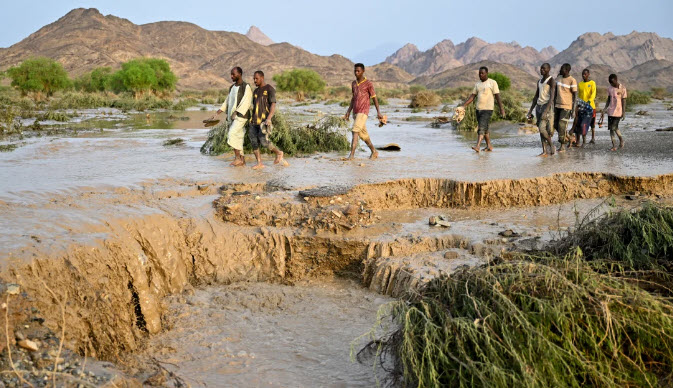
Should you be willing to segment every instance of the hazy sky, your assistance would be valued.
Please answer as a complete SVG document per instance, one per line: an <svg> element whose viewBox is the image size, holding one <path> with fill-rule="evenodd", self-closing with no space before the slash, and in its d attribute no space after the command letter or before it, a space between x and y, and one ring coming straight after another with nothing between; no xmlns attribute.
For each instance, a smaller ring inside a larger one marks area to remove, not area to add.
<svg viewBox="0 0 673 388"><path fill-rule="evenodd" d="M9 47L45 25L55 21L73 8L84 7L98 8L103 14L111 14L128 19L137 24L168 20L189 21L209 30L223 30L245 33L250 25L255 25L276 42L286 41L318 54L325 55L337 53L367 64L380 61L406 43L415 43L422 51L446 38L458 43L474 35L490 42L502 41L507 42L516 41L523 46L529 45L539 49L551 45L562 51L579 35L586 32L626 34L634 30L653 32L666 37L673 37L673 0L582 0L555 1L483 0L479 1L427 0L350 1L288 0L225 1L127 0L105 1L100 0L78 1L68 0L54 1L36 0L30 1L0 0L0 47Z"/></svg>

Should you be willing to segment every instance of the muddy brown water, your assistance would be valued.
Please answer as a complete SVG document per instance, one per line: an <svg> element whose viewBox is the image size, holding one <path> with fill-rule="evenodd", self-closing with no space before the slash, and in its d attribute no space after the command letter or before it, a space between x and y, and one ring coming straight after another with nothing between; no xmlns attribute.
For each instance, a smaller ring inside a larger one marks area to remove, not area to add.
<svg viewBox="0 0 673 388"><path fill-rule="evenodd" d="M146 351L195 385L228 386L370 386L377 381L371 367L350 363L350 342L374 325L378 305L408 288L460 265L474 265L507 248L540 246L604 201L600 198L635 186L670 192L670 183L652 184L595 175L576 177L559 175L519 184L517 179L543 177L566 172L602 172L623 176L654 176L673 173L673 132L654 132L653 128L669 126L673 113L660 104L651 104L649 116L629 116L623 125L628 147L617 153L608 152L609 137L604 127L597 132L597 145L540 160L538 134L519 133L517 124L494 125L495 152L476 154L470 150L475 135L404 121L411 111L400 106L388 106L390 123L381 129L368 122L374 144L399 143L401 152L381 153L378 162L369 161L363 149L355 162L340 162L337 153L289 159L290 167L278 168L266 155L264 171L228 168L228 157L206 157L197 152L208 132L198 124L209 113L197 111L176 113L191 119L166 122L159 113L149 123L141 116L114 116L102 122L90 122L93 130L72 136L31 138L13 152L0 153L0 260L4 277L20 283L36 300L50 328L59 328L58 312L34 278L42 278L67 291L74 299L68 322L75 349L82 351L79 335L88 334L98 342L89 350L111 360L114 352ZM291 228L225 222L214 215L213 201L220 199L219 186L235 183L261 197L260 206L280 201L297 202L296 190L324 185L366 185L344 196L344 201L366 199L379 219L373 224L334 236L327 233L303 234ZM479 182L509 178L514 181L470 188L488 203L502 195L511 208L451 208L466 197L452 196L453 181ZM323 112L341 112L341 108L317 104L290 109L308 120ZM552 185L558 198L536 207L535 186ZM429 228L427 219L443 213L452 221L451 229ZM521 239L503 240L497 233L510 228L525 235ZM163 140L179 137L186 140L183 146L163 147ZM138 327L133 303L139 304L146 327ZM365 282L367 290L349 280L334 280L334 274ZM565 192L586 197L566 203ZM619 206L635 206L636 202L619 198ZM648 192L642 198L654 198L655 192ZM264 191L267 183L277 192Z"/></svg>

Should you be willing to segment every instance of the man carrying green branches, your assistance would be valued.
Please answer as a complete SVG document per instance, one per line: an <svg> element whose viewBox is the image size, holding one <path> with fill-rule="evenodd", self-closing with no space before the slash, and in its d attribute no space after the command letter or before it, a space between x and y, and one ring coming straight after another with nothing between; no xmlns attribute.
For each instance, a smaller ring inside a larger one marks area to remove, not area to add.
<svg viewBox="0 0 673 388"><path fill-rule="evenodd" d="M239 67L235 67L230 71L231 79L234 83L230 88L228 96L215 115L225 112L229 125L227 144L234 149L235 157L230 165L236 167L245 165L245 159L243 153L243 146L247 123L250 118L250 111L252 100L252 91L249 85L242 80L242 69Z"/></svg>
<svg viewBox="0 0 673 388"><path fill-rule="evenodd" d="M488 77L488 67L482 66L479 70L479 76L480 82L477 82L471 94L468 98L461 106L465 108L476 99L476 111L478 126L478 140L476 145L472 149L479 154L481 141L486 139L486 146L483 150L492 152L493 148L490 141L489 125L494 108L494 98L498 103L501 117L505 117L505 112L500 97L498 85L496 81Z"/></svg>
<svg viewBox="0 0 673 388"><path fill-rule="evenodd" d="M252 119L248 134L257 163L253 168L255 170L264 168L261 158L260 146L264 146L277 155L273 164L289 165L283 158L284 153L269 141L269 137L272 127L272 119L276 110L276 90L270 85L265 83L263 71L259 70L254 73L254 81L256 88L253 93L253 108Z"/></svg>
<svg viewBox="0 0 673 388"><path fill-rule="evenodd" d="M358 138L362 138L371 151L370 159L377 159L378 153L372 143L366 128L366 122L370 109L370 99L373 99L377 112L377 118L382 121L384 118L380 111L379 104L374 88L373 83L364 77L365 67L361 62L354 65L354 74L356 79L352 84L352 97L350 105L344 117L345 120L349 121L351 110L354 114L354 124L352 130L352 136L351 151L349 157L343 160L353 160L355 151L358 143Z"/></svg>

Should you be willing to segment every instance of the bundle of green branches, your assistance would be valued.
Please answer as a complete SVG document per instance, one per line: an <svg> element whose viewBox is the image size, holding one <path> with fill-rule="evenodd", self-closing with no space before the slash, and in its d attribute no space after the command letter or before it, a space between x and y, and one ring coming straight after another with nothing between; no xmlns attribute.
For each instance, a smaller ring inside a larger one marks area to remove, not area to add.
<svg viewBox="0 0 673 388"><path fill-rule="evenodd" d="M673 207L668 207L649 202L636 210L622 210L605 214L596 218L585 220L577 225L575 230L554 244L553 248L557 254L571 251L576 247L580 247L588 260L615 262L628 271L647 271L651 270L660 271L673 275Z"/></svg>
<svg viewBox="0 0 673 388"><path fill-rule="evenodd" d="M524 97L517 91L500 92L501 99L505 113L505 117L500 116L499 107L496 102L491 121L495 122L499 121L524 122L525 120L526 111L523 107ZM456 129L466 131L477 131L476 101L467 107L464 118L456 128Z"/></svg>
<svg viewBox="0 0 673 388"><path fill-rule="evenodd" d="M422 387L563 387L596 386L601 387L654 386L669 383L673 372L673 305L667 299L650 293L624 279L596 271L581 257L581 250L565 258L537 258L523 257L459 271L451 275L435 278L407 301L394 302L390 311L398 329L387 336L368 345L368 350L375 350L380 357L393 361L393 377L404 385Z"/></svg>
<svg viewBox="0 0 673 388"><path fill-rule="evenodd" d="M347 135L347 123L343 118L336 116L325 116L312 124L303 126L289 121L285 114L278 112L273 117L273 129L269 140L283 151L286 155L291 156L301 154L309 154L317 152L345 151L350 149L350 144ZM227 144L228 124L225 119L221 124L215 127L209 132L207 140L201 148L202 153L210 155L217 155L232 151L231 147ZM251 148L249 138L245 135L244 144L244 150L250 152Z"/></svg>

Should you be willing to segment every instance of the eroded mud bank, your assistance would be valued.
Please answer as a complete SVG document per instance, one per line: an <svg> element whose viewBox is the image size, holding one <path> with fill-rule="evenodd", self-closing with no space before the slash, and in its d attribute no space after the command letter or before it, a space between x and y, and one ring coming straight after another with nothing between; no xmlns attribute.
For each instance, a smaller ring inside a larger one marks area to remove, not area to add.
<svg viewBox="0 0 673 388"><path fill-rule="evenodd" d="M45 284L68 302L66 335L70 346L82 353L113 360L120 354L139 349L147 335L159 333L163 329L164 297L184 291L189 285L226 284L242 281L292 283L310 277L341 274L361 279L368 288L384 294L398 296L443 271L450 272L460 265L472 265L513 247L508 239L486 241L452 229L417 233L400 233L386 212L395 209L458 208L504 208L556 204L580 198L596 198L638 191L643 196L669 195L673 194L673 175L650 177L621 177L605 174L567 173L532 179L487 181L474 183L437 179L410 179L360 186L326 197L299 195L298 191L279 191L264 185L235 185L222 188L222 196L214 202L215 211L205 216L193 217L180 213L151 214L138 217L109 219L105 224L105 237L89 243L74 243L58 253L35 251L29 265L23 258L5 270L4 280L18 283L46 319L45 325L55 330L60 327L60 312Z"/></svg>

